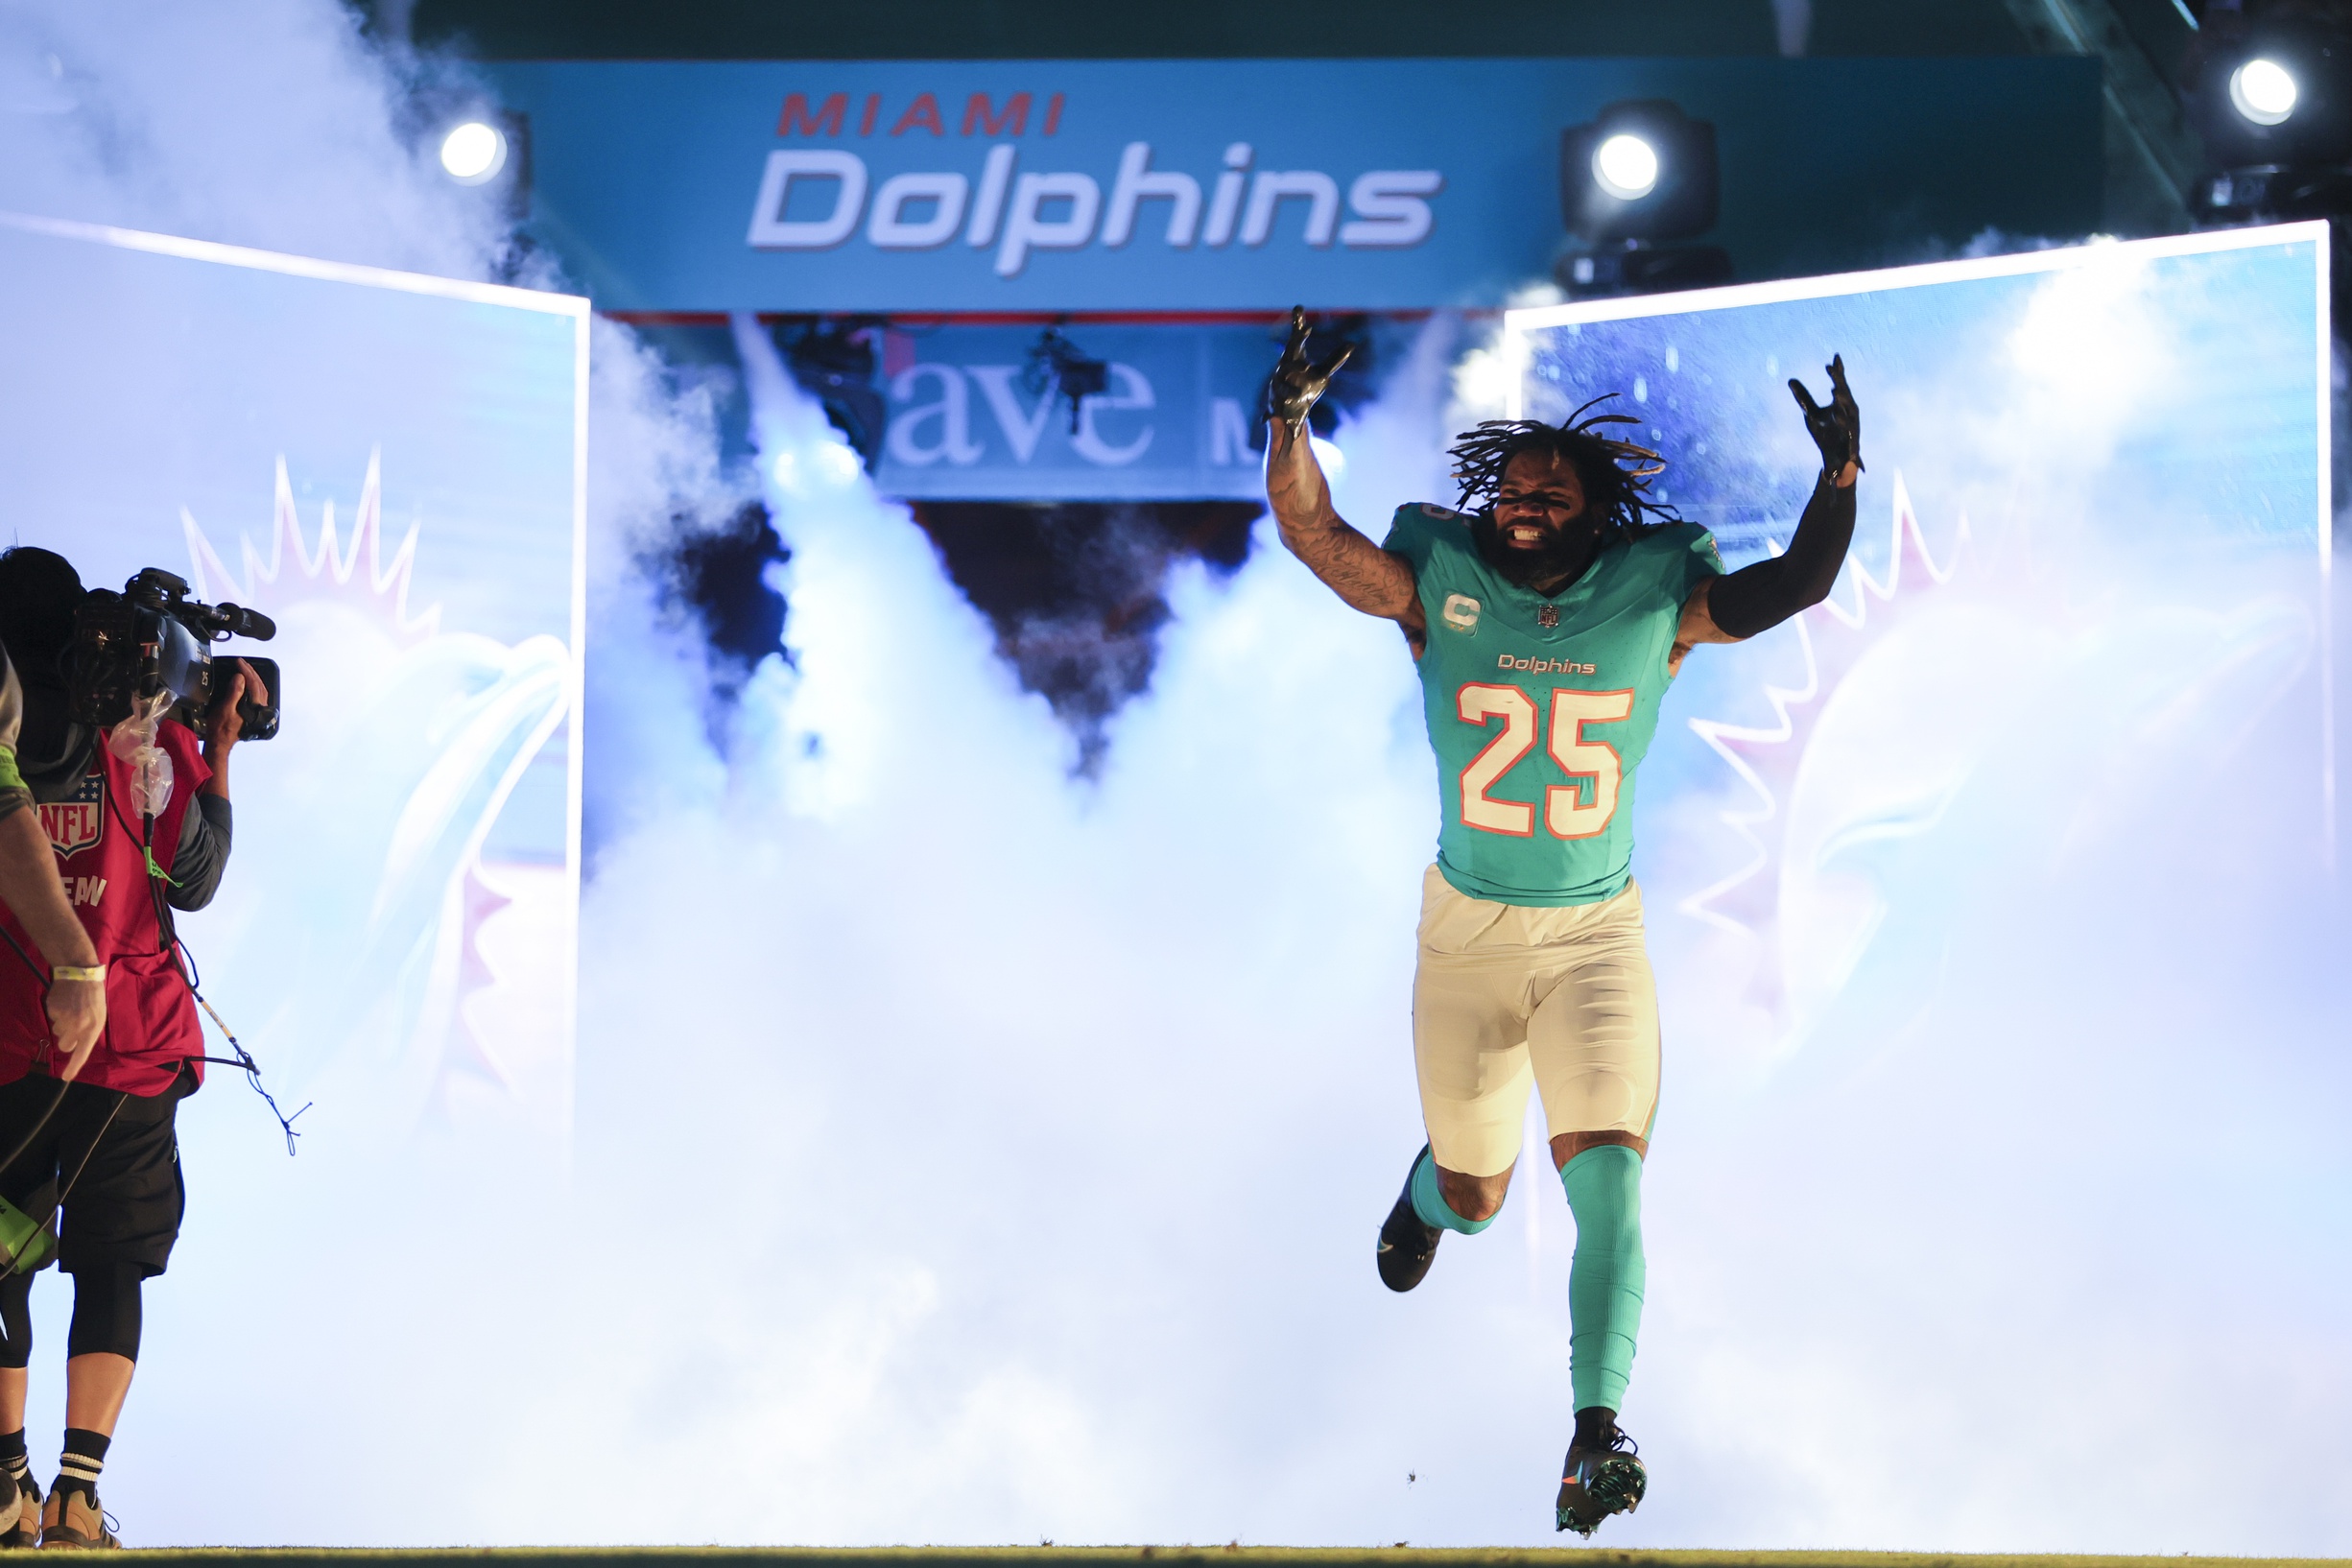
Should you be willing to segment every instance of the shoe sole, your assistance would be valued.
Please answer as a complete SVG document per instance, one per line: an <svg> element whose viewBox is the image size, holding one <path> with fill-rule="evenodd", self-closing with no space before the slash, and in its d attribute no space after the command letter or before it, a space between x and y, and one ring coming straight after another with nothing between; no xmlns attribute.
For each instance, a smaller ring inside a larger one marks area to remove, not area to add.
<svg viewBox="0 0 2352 1568"><path fill-rule="evenodd" d="M1591 1485L1581 1490L1581 1499L1599 1507L1600 1511L1587 1518L1578 1517L1579 1494L1564 1484L1556 1504L1556 1531L1576 1532L1588 1539L1605 1519L1620 1513L1633 1513L1646 1495L1646 1470L1638 1462L1620 1455L1603 1462L1595 1472Z"/></svg>

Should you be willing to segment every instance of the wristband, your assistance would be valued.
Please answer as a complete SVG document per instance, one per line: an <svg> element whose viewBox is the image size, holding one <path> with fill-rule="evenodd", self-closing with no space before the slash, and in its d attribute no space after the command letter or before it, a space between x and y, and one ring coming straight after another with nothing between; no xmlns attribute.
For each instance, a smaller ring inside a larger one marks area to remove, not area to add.
<svg viewBox="0 0 2352 1568"><path fill-rule="evenodd" d="M97 983L103 983L107 975L107 965L102 963L94 966L53 965L51 976L53 983L60 981Z"/></svg>

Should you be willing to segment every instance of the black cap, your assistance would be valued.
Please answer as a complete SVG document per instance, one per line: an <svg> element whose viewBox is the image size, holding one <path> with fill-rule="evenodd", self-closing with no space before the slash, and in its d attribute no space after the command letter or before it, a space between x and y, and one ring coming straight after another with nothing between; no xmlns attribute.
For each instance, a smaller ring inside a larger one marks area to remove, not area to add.
<svg viewBox="0 0 2352 1568"><path fill-rule="evenodd" d="M72 640L77 612L86 593L73 564L58 553L33 546L15 546L0 552L0 642L5 644L23 680L44 683L58 679L59 656Z"/></svg>

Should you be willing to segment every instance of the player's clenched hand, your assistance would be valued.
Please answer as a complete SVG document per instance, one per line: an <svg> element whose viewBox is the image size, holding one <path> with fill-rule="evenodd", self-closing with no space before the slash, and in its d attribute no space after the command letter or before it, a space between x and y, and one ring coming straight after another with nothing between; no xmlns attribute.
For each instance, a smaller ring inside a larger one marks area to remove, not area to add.
<svg viewBox="0 0 2352 1568"><path fill-rule="evenodd" d="M1312 407L1323 393L1333 376L1352 355L1352 345L1343 346L1331 360L1318 367L1309 361L1306 348L1310 334L1303 307L1293 307L1290 337L1270 380L1269 402L1271 416L1284 425L1292 438L1296 439Z"/></svg>
<svg viewBox="0 0 2352 1568"><path fill-rule="evenodd" d="M1826 368L1832 390L1828 406L1817 405L1802 382L1793 377L1787 383L1803 412L1808 431L1822 454L1825 473L1839 484L1851 482L1845 471L1850 463L1857 470L1864 467L1860 448L1860 420L1858 407L1846 381L1841 356L1835 356Z"/></svg>
<svg viewBox="0 0 2352 1568"><path fill-rule="evenodd" d="M60 1079L70 1081L79 1074L104 1030L107 1013L104 982L59 980L50 985L45 1003L53 1042L52 1061Z"/></svg>

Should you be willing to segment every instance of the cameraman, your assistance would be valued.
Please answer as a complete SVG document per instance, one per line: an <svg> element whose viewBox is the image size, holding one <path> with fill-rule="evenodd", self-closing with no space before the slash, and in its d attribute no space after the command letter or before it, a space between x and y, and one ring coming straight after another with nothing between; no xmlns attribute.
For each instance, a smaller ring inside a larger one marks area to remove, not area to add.
<svg viewBox="0 0 2352 1568"><path fill-rule="evenodd" d="M172 762L173 791L148 831L140 817L130 766L108 749L107 733L72 720L64 673L83 587L70 562L49 551L23 546L0 552L0 637L21 680L24 716L15 760L50 842L49 873L67 897L110 1006L89 1041L56 1020L56 989L16 955L0 951L0 1159L24 1147L0 1172L0 1195L37 1221L61 1210L59 1266L76 1281L68 1338L66 1426L59 1477L45 1498L31 1475L23 1427L30 1350L29 1272L0 1275L0 1521L16 1492L14 1528L0 1532L0 1546L96 1548L120 1545L107 1526L94 1486L133 1373L140 1335L142 1281L163 1271L185 1206L174 1126L177 1102L202 1085L202 1033L157 894L178 910L202 909L216 890L231 843L226 761L241 731L237 703L254 676L243 662L208 719L202 755L194 733L167 719L154 739ZM22 944L21 915L0 922Z"/></svg>

